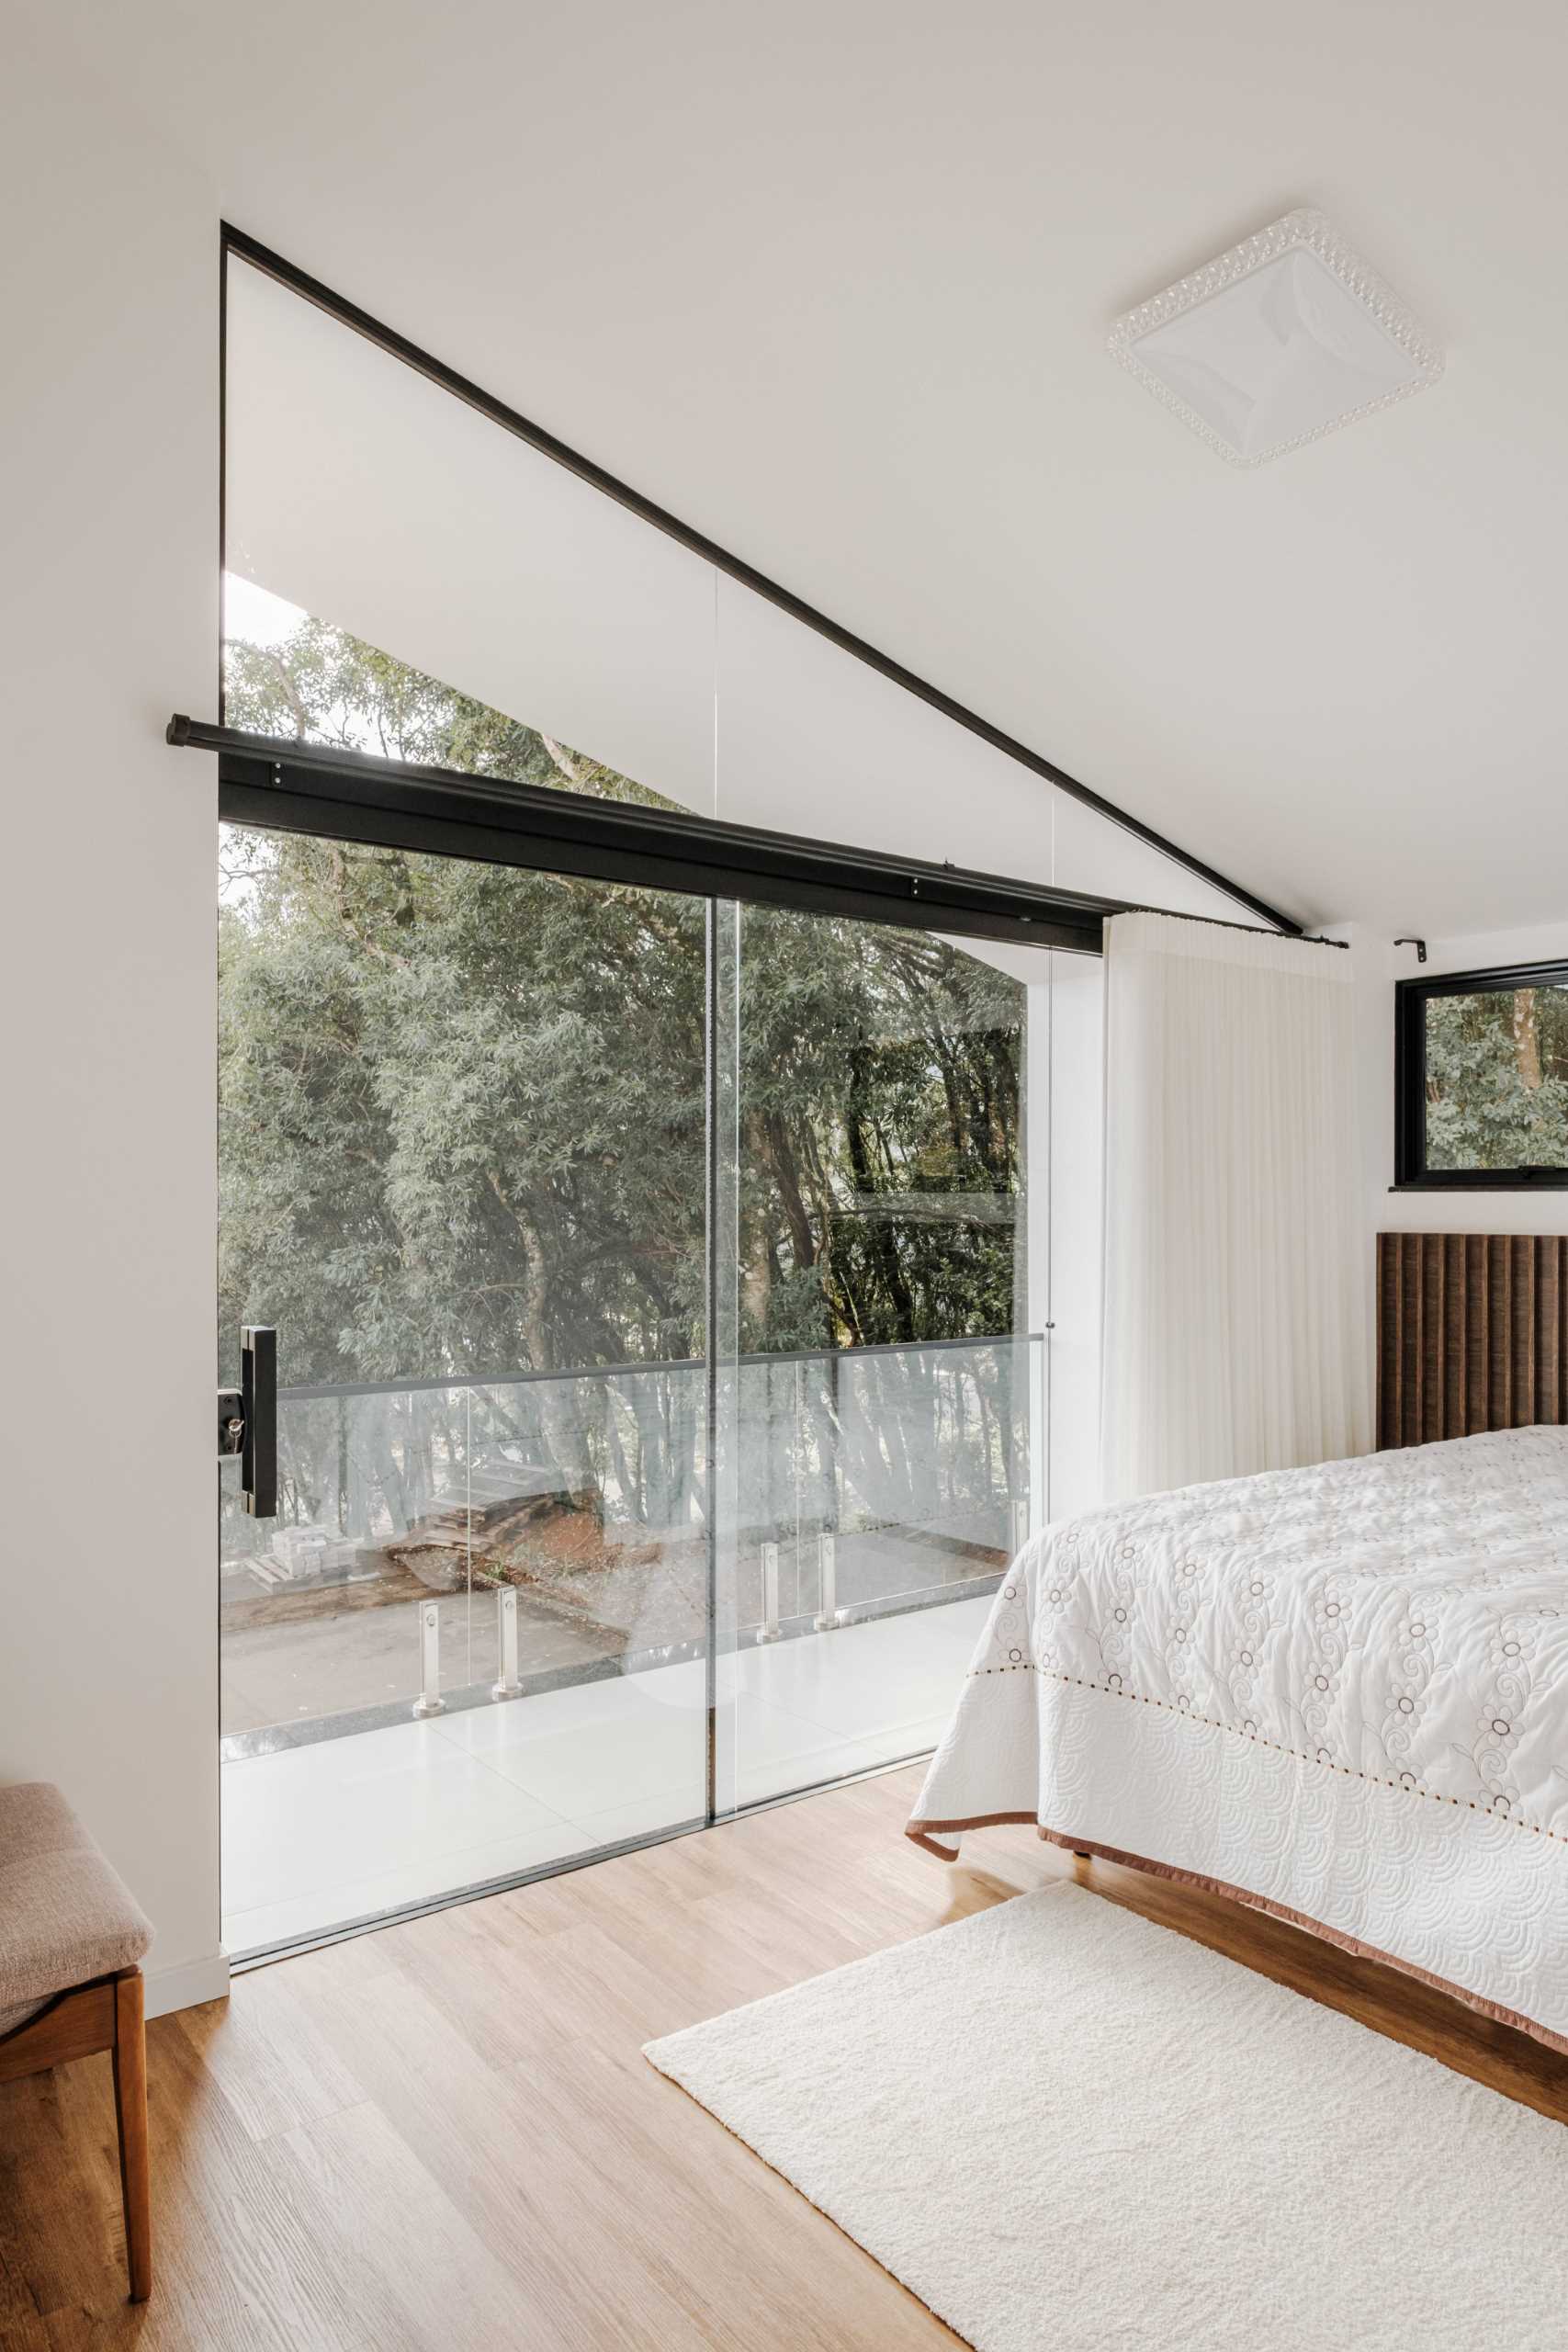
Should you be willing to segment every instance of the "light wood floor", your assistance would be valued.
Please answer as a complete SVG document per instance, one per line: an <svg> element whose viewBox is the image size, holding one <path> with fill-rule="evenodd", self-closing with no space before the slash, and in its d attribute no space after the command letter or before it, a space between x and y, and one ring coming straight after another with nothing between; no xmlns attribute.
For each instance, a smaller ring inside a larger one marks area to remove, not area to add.
<svg viewBox="0 0 1568 2352"><path fill-rule="evenodd" d="M141 2313L125 2307L108 2065L86 2061L0 2090L0 2345L37 2352L136 2344L149 2352L376 2352L727 2347L728 2352L912 2352L957 2340L862 2252L639 2056L642 2041L1076 1871L1093 1887L1568 2120L1568 2062L1421 1987L1236 1906L1102 1863L1080 1864L1019 1828L971 1836L962 1868L946 1869L899 1836L920 1775L905 1770L241 1977L231 2000L157 2021L149 2030L157 2267L154 2302Z"/></svg>

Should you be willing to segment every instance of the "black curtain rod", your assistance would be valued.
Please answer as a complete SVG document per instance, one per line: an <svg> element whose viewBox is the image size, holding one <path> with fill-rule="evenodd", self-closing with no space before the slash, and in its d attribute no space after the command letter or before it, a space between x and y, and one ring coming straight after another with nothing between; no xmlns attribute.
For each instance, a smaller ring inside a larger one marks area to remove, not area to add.
<svg viewBox="0 0 1568 2352"><path fill-rule="evenodd" d="M1302 925L987 720L634 489L586 457L247 233L225 222L221 229L222 253L235 254L298 294L565 468L697 556L1013 761L1021 764L1290 935L1301 935Z"/></svg>
<svg viewBox="0 0 1568 2352"><path fill-rule="evenodd" d="M1118 909L1117 912L1139 912L1159 914L1169 920L1234 929L1254 936L1271 937L1280 934L1262 930L1259 926L1243 923L1228 919L1195 915L1170 910L1137 905ZM1297 929L1286 934L1294 944L1319 944L1348 951L1351 943L1331 938L1324 934L1310 934Z"/></svg>
<svg viewBox="0 0 1568 2352"><path fill-rule="evenodd" d="M175 714L164 731L167 742L220 754L220 813L227 821L526 867L706 898L737 899L904 927L1090 955L1101 953L1104 917L1128 910L1128 902L659 808L384 758L344 749L264 736Z"/></svg>

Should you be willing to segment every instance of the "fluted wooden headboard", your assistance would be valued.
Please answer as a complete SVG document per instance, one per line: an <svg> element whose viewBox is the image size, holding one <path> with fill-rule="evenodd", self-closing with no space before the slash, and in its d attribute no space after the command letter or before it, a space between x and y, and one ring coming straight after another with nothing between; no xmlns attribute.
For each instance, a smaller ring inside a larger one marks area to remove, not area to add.
<svg viewBox="0 0 1568 2352"><path fill-rule="evenodd" d="M1381 1233L1378 1237L1378 1443L1384 1449L1516 1426L1568 1421L1568 1237Z"/></svg>

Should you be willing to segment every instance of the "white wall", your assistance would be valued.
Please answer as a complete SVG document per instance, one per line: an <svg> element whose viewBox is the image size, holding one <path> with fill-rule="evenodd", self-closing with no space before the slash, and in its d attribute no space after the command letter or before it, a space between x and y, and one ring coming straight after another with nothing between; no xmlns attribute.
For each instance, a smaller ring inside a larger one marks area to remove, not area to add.
<svg viewBox="0 0 1568 2352"><path fill-rule="evenodd" d="M223 1988L218 1938L213 1407L214 1096L214 768L160 740L170 708L211 709L215 673L217 205L71 60L51 59L12 15L0 178L6 223L0 386L6 886L0 943L6 1136L0 1162L0 1779L47 1778L60 1783L156 1923L150 2004L166 2007Z"/></svg>
<svg viewBox="0 0 1568 2352"><path fill-rule="evenodd" d="M1413 947L1394 948L1387 938L1362 931L1344 933L1354 940L1358 969L1357 1048L1365 1199L1367 1204L1369 1283L1371 1279L1372 1237L1379 1230L1568 1233L1568 1191L1393 1191L1394 1151L1393 1045L1394 982L1399 978L1496 967L1568 956L1568 922L1515 931L1427 940L1428 963L1421 967Z"/></svg>

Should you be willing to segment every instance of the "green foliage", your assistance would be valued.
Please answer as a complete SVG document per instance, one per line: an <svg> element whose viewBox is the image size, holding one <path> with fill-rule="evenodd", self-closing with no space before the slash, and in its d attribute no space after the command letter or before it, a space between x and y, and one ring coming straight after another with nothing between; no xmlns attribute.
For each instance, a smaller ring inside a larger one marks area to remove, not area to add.
<svg viewBox="0 0 1568 2352"><path fill-rule="evenodd" d="M670 801L609 769L566 750L552 740L344 632L308 617L283 646L264 648L231 639L225 648L225 708L230 723L270 734L320 742L524 784L588 791L600 797L670 808Z"/></svg>
<svg viewBox="0 0 1568 2352"><path fill-rule="evenodd" d="M665 1361L700 1352L704 1306L705 909L672 894L290 836L229 832L220 930L222 1334L248 1317L278 1323L287 1382L384 1379ZM740 921L740 1344L762 1351L1008 1331L1012 1326L1022 989L930 936L750 908ZM313 620L280 649L230 648L227 709L232 723L523 781L654 803L653 793Z"/></svg>
<svg viewBox="0 0 1568 2352"><path fill-rule="evenodd" d="M1568 989L1547 988L1432 997L1427 1001L1427 1163L1433 1170L1568 1165Z"/></svg>

